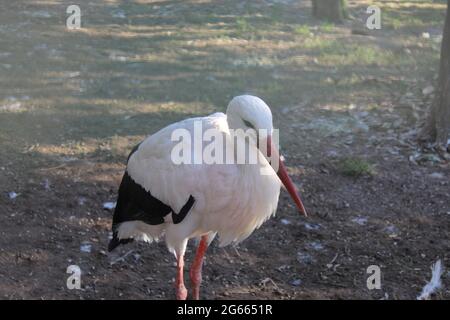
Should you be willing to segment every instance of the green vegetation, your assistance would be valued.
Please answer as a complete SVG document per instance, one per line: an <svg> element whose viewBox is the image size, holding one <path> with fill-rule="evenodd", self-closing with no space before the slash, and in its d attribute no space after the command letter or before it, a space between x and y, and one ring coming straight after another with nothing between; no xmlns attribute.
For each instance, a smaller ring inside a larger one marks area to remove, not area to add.
<svg viewBox="0 0 450 320"><path fill-rule="evenodd" d="M334 24L329 22L324 22L326 23L322 23L321 27L320 25L320 30L324 32L333 32L335 28L335 25Z"/></svg>
<svg viewBox="0 0 450 320"><path fill-rule="evenodd" d="M371 176L375 174L374 166L368 162L362 159L358 158L344 158L339 162L338 166L338 170L343 174L348 176L357 177L367 175Z"/></svg>
<svg viewBox="0 0 450 320"><path fill-rule="evenodd" d="M294 33L300 35L305 36L309 36L311 34L310 27L307 25L298 25L300 26L295 26L293 29Z"/></svg>

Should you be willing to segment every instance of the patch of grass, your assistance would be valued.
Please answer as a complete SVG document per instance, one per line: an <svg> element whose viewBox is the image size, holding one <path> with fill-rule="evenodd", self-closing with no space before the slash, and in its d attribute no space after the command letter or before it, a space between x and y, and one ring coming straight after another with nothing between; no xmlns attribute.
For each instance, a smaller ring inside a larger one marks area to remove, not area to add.
<svg viewBox="0 0 450 320"><path fill-rule="evenodd" d="M253 27L251 25L248 21L248 20L243 17L240 17L236 19L236 33L241 36L248 34L248 33L253 31Z"/></svg>
<svg viewBox="0 0 450 320"><path fill-rule="evenodd" d="M361 82L363 78L361 75L357 74L352 72L351 75L342 77L339 80L339 85L344 86L355 86Z"/></svg>
<svg viewBox="0 0 450 320"><path fill-rule="evenodd" d="M327 22L323 23L320 27L320 30L324 32L333 32L335 28L335 25L334 24L329 22Z"/></svg>
<svg viewBox="0 0 450 320"><path fill-rule="evenodd" d="M301 25L294 27L293 31L295 34L305 36L309 36L311 32L310 33L310 29L308 25Z"/></svg>
<svg viewBox="0 0 450 320"><path fill-rule="evenodd" d="M382 20L383 25L393 28L395 30L405 27L413 28L414 27L424 27L424 22L420 19L413 16L407 16L392 12L387 11L383 13L383 22Z"/></svg>
<svg viewBox="0 0 450 320"><path fill-rule="evenodd" d="M409 6L405 5L398 8L382 8L382 27L386 26L395 30L404 29L420 29L434 27L440 28L445 18L445 7L439 4L420 6L418 4L413 6Z"/></svg>
<svg viewBox="0 0 450 320"><path fill-rule="evenodd" d="M366 46L368 45L360 46L343 44L335 43L321 52L320 57L321 62L328 65L368 65L372 64L385 65L395 62L395 57L391 51L376 47Z"/></svg>
<svg viewBox="0 0 450 320"><path fill-rule="evenodd" d="M356 62L357 61L361 63L368 64L374 63L385 59L389 57L389 56L384 49L374 48L366 46L359 46L349 54L349 58Z"/></svg>
<svg viewBox="0 0 450 320"><path fill-rule="evenodd" d="M341 173L345 175L354 177L358 177L366 175L373 176L375 172L374 166L368 162L362 159L358 158L345 158L340 161L338 165L338 169Z"/></svg>
<svg viewBox="0 0 450 320"><path fill-rule="evenodd" d="M317 52L315 55L319 53L328 53L335 52L336 48L340 48L340 46L338 42L334 40L328 39L326 39L322 37L310 37L312 38L307 38L303 41L301 45L303 49L306 49Z"/></svg>

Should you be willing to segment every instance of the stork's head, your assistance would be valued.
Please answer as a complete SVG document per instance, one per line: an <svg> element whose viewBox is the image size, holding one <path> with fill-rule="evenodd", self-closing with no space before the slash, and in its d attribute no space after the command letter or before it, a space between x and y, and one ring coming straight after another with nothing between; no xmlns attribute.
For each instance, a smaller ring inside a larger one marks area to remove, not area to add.
<svg viewBox="0 0 450 320"><path fill-rule="evenodd" d="M278 159L278 166L274 169L296 204L300 212L306 216L306 211L293 183L289 176L280 156L277 148L272 142L273 127L271 110L263 100L255 96L247 95L243 95L232 98L227 108L227 119L230 129L241 129L246 130L251 129L251 136L258 147L263 153L272 159Z"/></svg>
<svg viewBox="0 0 450 320"><path fill-rule="evenodd" d="M227 117L230 128L237 129L253 129L257 130L264 129L270 134L272 133L273 129L271 110L263 100L255 96L247 95L243 95L232 98L227 108Z"/></svg>

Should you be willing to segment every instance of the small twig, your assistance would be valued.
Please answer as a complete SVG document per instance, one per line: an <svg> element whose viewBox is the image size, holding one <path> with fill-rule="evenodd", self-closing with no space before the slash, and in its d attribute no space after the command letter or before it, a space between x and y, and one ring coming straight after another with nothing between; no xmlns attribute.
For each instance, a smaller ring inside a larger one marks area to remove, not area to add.
<svg viewBox="0 0 450 320"><path fill-rule="evenodd" d="M233 261L227 252L227 251L225 248L223 251L227 259L231 264Z"/></svg>
<svg viewBox="0 0 450 320"><path fill-rule="evenodd" d="M42 171L53 170L58 169L67 165L68 164L64 163L59 165L58 166L46 168L39 168L38 171Z"/></svg>
<svg viewBox="0 0 450 320"><path fill-rule="evenodd" d="M347 288L348 286L342 284L336 283L327 282L321 281L317 281L317 283L326 285L331 286L337 287L340 288Z"/></svg>
<svg viewBox="0 0 450 320"><path fill-rule="evenodd" d="M110 264L111 266L117 263L117 262L124 261L127 256L134 252L134 250L130 250L120 257L117 258L110 262Z"/></svg>
<svg viewBox="0 0 450 320"><path fill-rule="evenodd" d="M277 291L280 291L280 288L278 286L271 278L268 277L266 278L261 281L261 285L265 288L267 283L269 282L272 283Z"/></svg>
<svg viewBox="0 0 450 320"><path fill-rule="evenodd" d="M334 257L329 263L331 265L335 262L339 254L337 252L336 255Z"/></svg>
<svg viewBox="0 0 450 320"><path fill-rule="evenodd" d="M238 257L241 258L241 256L237 248L238 247L233 246L233 248L235 251Z"/></svg>

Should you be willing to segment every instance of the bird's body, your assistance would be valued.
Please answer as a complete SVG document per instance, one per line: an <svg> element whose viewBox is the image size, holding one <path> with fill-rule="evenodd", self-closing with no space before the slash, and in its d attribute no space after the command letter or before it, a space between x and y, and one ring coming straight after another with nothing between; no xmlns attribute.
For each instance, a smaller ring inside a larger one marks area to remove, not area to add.
<svg viewBox="0 0 450 320"><path fill-rule="evenodd" d="M187 119L168 126L147 138L136 147L129 156L126 171L119 190L119 194L113 222L113 239L110 244L110 251L119 244L130 239L149 241L157 239L164 235L168 248L179 259L184 256L187 243L190 238L203 237L204 250L217 233L221 246L241 241L247 237L276 211L282 182L267 159L261 154L256 141L246 140L244 136L237 135L236 139L241 141L250 152L257 152L259 161L255 163L240 164L235 161L223 164L199 162L195 160L203 157L205 149L210 142L203 140L183 140L184 147L190 150L190 163L175 164L173 151L180 142L173 139L173 133L180 129L195 135L196 126L201 126L203 132L213 130L223 141L221 148L224 154L231 154L236 161L236 147L239 143L230 132L238 127L236 114L231 111L231 102L227 114L217 113L204 117ZM249 96L236 97L234 110L244 107L251 113L255 109L262 108L265 112L268 107L258 98ZM271 124L272 120L269 108L270 118L266 122ZM270 174L260 174L264 170ZM193 145L199 142L201 147ZM186 298L183 294L177 297Z"/></svg>

